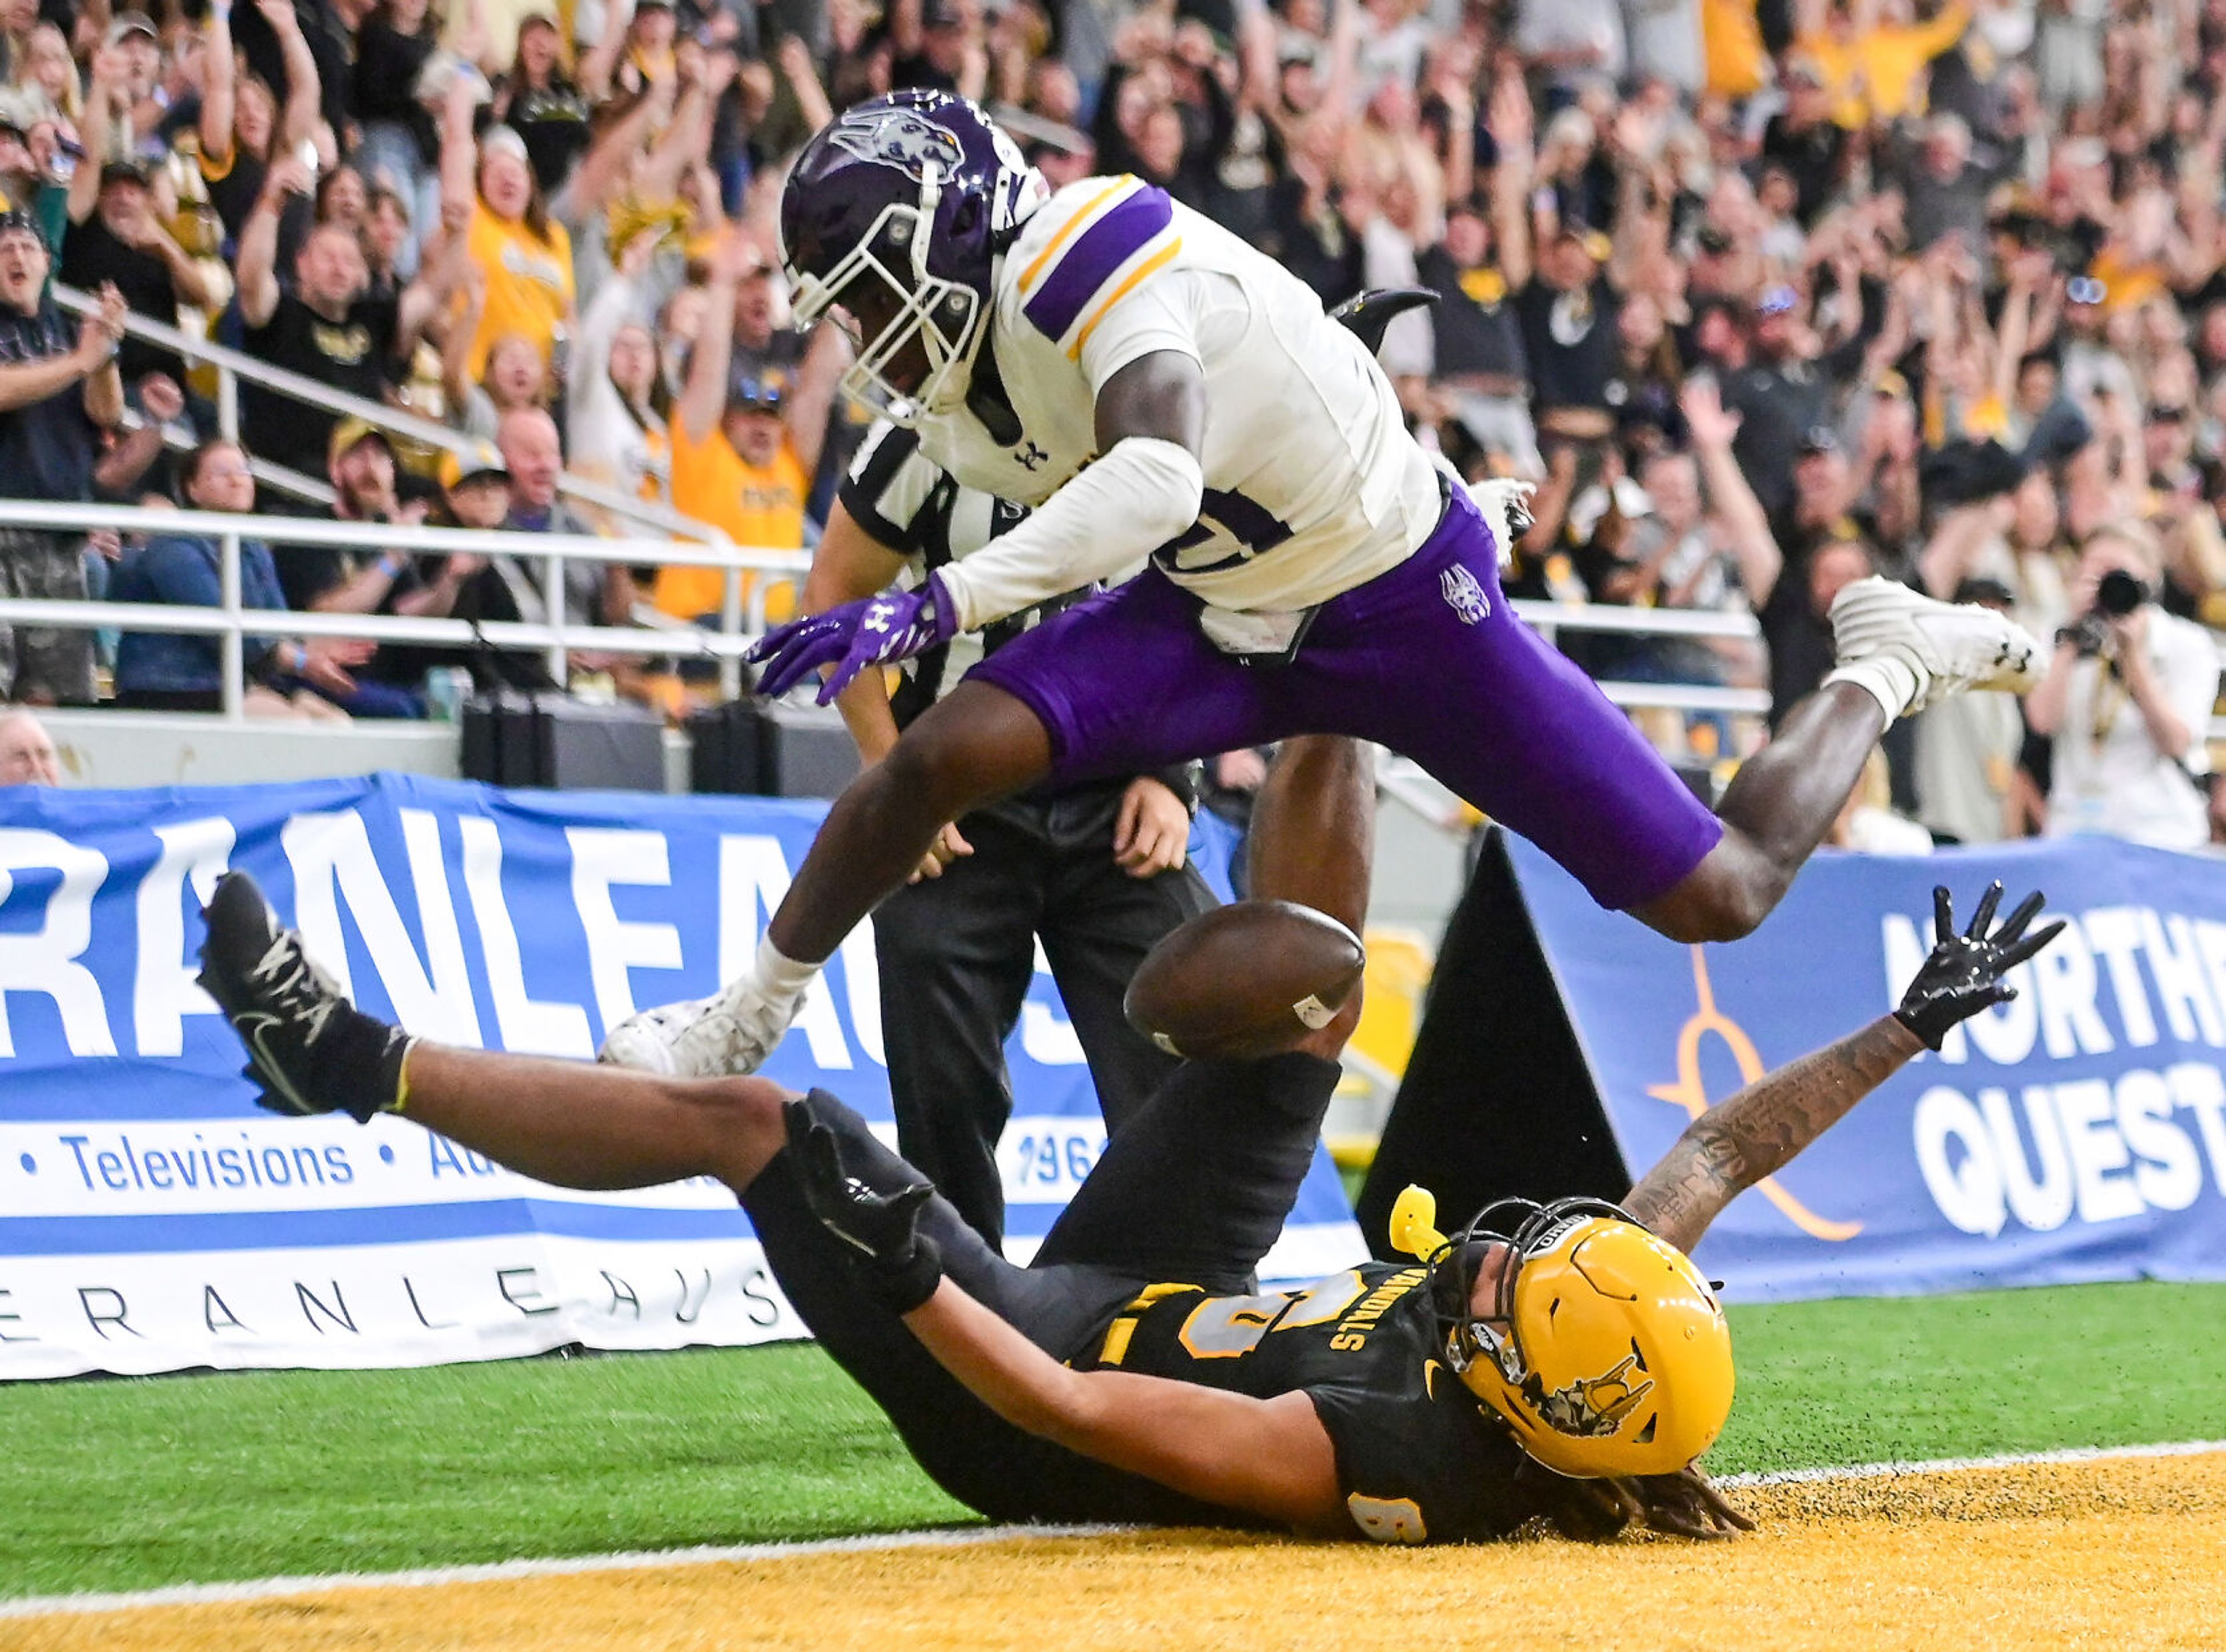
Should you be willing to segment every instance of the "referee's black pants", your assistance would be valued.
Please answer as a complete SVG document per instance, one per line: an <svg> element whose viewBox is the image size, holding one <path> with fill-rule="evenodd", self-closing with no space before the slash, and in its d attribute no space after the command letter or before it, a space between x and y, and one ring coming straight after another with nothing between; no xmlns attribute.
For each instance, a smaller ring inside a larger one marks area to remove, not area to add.
<svg viewBox="0 0 2226 1652"><path fill-rule="evenodd" d="M1190 866L1140 880L1115 864L1112 837L1125 782L1105 782L1011 800L957 823L976 853L887 898L874 913L885 1045L901 1155L926 1175L990 1246L1002 1247L1005 1197L995 1151L1014 1102L1002 1048L1017 1023L1032 976L1038 936L1085 1056L1110 1134L1139 1109L1178 1063L1128 1026L1122 1011L1126 988L1148 950L1174 927L1217 904L1201 876Z"/></svg>

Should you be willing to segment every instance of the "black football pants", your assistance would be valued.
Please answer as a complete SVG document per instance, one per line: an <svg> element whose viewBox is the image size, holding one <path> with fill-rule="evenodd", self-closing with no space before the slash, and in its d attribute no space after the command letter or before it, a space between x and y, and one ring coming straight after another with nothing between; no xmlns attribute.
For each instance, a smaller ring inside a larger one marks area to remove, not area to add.
<svg viewBox="0 0 2226 1652"><path fill-rule="evenodd" d="M1173 929L1216 904L1202 878L1192 866L1139 880L1115 865L1112 840L1125 783L1103 783L1012 800L958 823L975 853L887 899L874 914L883 1031L900 1153L932 1181L992 1248L1002 1245L1005 1196L995 1151L1014 1102L1002 1048L1021 1014L1039 937L1087 1062L1110 1134L1134 1115L1177 1064L1126 1024L1122 1007L1128 984L1148 950Z"/></svg>
<svg viewBox="0 0 2226 1652"><path fill-rule="evenodd" d="M1295 1052L1255 1062L1180 1063L1109 1146L1027 1268L1008 1263L939 1195L921 1207L919 1229L938 1245L946 1275L1057 1360L1085 1363L1098 1353L1108 1325L1146 1283L1185 1282L1212 1294L1242 1293L1282 1228L1314 1153L1322 1118L1341 1074L1336 1064ZM997 1520L1222 1525L1258 1523L1081 1456L1004 1422L932 1358L900 1318L873 1296L855 1252L812 1217L785 1152L776 1155L741 1197L770 1268L789 1301L827 1351L878 1402L921 1466L951 1496ZM822 1090L809 1098L815 1116L836 1132L845 1170L887 1188L915 1175L851 1109Z"/></svg>

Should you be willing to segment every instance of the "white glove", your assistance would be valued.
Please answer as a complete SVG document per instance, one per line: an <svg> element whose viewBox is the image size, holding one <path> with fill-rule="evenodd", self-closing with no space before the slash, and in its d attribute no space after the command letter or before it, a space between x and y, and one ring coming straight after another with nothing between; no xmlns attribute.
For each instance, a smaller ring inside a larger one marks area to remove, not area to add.
<svg viewBox="0 0 2226 1652"><path fill-rule="evenodd" d="M1515 543L1534 524L1527 501L1536 487L1532 482L1512 479L1488 479L1466 484L1472 500L1479 507L1495 537L1499 567L1505 568L1512 563Z"/></svg>

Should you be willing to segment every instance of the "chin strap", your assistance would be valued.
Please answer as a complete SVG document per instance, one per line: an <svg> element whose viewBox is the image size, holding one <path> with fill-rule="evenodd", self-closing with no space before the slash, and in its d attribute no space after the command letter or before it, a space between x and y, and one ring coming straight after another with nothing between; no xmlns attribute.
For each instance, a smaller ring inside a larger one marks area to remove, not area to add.
<svg viewBox="0 0 2226 1652"><path fill-rule="evenodd" d="M1386 1227L1390 1247L1429 1266L1431 1284L1425 1287L1435 1293L1437 1264L1447 1256L1453 1243L1435 1225L1436 1203L1433 1191L1411 1183L1396 1197ZM1447 1318L1441 1304L1436 1306L1443 1337L1442 1350L1447 1364L1458 1375L1463 1373L1475 1355L1460 1326Z"/></svg>
<svg viewBox="0 0 2226 1652"><path fill-rule="evenodd" d="M1428 1261L1448 1245L1449 1240L1434 1225L1436 1205L1434 1193L1420 1185L1409 1185L1396 1198L1387 1226L1388 1241L1394 1249L1421 1261Z"/></svg>
<svg viewBox="0 0 2226 1652"><path fill-rule="evenodd" d="M937 209L939 204L944 174L942 168L931 160L923 166L915 225L907 236L912 244L906 249L914 275L915 289L928 279L928 257L933 236Z"/></svg>

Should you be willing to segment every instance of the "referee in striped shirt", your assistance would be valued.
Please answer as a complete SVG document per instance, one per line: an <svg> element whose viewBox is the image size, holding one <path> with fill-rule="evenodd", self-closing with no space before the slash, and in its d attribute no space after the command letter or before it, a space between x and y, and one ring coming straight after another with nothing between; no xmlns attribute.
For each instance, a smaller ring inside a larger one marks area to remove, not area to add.
<svg viewBox="0 0 2226 1652"><path fill-rule="evenodd" d="M1129 979L1152 945L1215 901L1186 855L1196 783L1189 766L1167 772L1028 791L948 824L912 881L874 912L883 1026L901 1155L920 1169L991 1245L1002 1245L1005 1200L995 1152L1013 1102L1002 1050L1021 1013L1039 938L1085 1055L1110 1133L1143 1104L1177 1063L1128 1026L1122 1007ZM839 492L804 589L803 611L817 612L926 574L981 547L1027 517L1027 508L963 486L920 452L913 433L884 422L868 435ZM866 762L878 762L908 725L980 656L1091 591L1077 591L908 662L893 692L880 672L864 673L837 702Z"/></svg>

